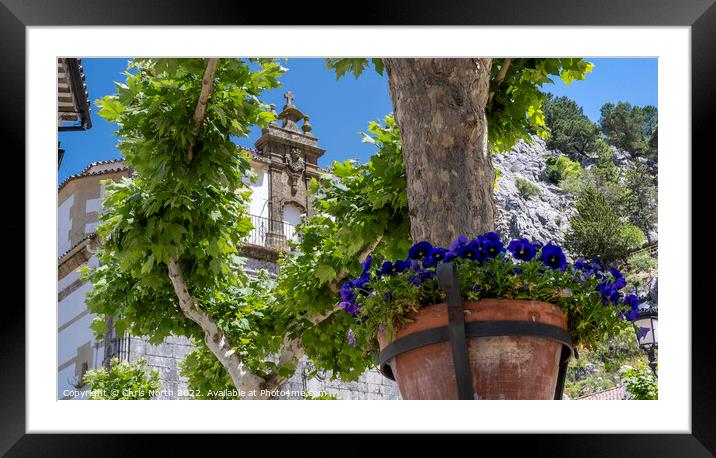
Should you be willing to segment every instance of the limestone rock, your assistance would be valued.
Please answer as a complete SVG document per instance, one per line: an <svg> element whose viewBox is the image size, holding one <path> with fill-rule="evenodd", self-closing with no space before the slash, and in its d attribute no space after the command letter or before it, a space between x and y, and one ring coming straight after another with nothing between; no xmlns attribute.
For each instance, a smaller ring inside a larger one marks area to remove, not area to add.
<svg viewBox="0 0 716 458"><path fill-rule="evenodd" d="M520 142L508 153L493 156L493 166L500 169L500 176L497 189L494 194L498 212L496 230L505 241L522 237L546 243L550 240L557 244L563 244L565 231L569 226L568 221L574 214L573 196L548 181L545 175L545 161L550 157L562 154L547 149L543 140L535 137L535 143ZM524 179L539 187L539 195L527 198L518 191L516 183L517 178Z"/></svg>

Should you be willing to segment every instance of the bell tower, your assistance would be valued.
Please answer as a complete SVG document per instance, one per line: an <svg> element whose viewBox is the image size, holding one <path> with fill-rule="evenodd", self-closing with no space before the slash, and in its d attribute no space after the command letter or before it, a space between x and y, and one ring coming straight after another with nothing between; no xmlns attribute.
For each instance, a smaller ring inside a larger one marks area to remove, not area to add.
<svg viewBox="0 0 716 458"><path fill-rule="evenodd" d="M276 120L263 129L261 136L254 145L262 156L270 160L268 173L269 179L269 199L268 203L270 223L269 234L278 238L290 236L284 232L285 223L296 225L297 214L310 214L311 210L308 194L308 184L310 179L318 176L320 172L316 162L326 151L318 146L318 140L312 133L312 127L307 116L293 103L295 96L289 91L284 94L286 102Z"/></svg>

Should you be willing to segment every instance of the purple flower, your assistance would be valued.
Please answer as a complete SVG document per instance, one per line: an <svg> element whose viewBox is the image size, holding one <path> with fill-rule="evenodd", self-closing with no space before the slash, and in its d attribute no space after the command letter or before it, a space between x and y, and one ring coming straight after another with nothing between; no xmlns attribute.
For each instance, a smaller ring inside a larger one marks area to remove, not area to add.
<svg viewBox="0 0 716 458"><path fill-rule="evenodd" d="M355 348L356 346L356 341L355 336L352 330L353 329L349 329L347 336L347 341L349 345Z"/></svg>
<svg viewBox="0 0 716 458"><path fill-rule="evenodd" d="M504 246L498 234L494 232L489 232L483 235L478 236L478 242L480 246L480 250L483 258L495 258L500 252L504 252L505 250Z"/></svg>
<svg viewBox="0 0 716 458"><path fill-rule="evenodd" d="M620 271L613 267L611 267L610 271L611 273L614 278L614 283L617 289L621 289L625 287L626 285L626 281Z"/></svg>
<svg viewBox="0 0 716 458"><path fill-rule="evenodd" d="M447 250L439 247L434 247L430 252L427 257L423 261L423 267L435 267L439 263L445 259L447 254Z"/></svg>
<svg viewBox="0 0 716 458"><path fill-rule="evenodd" d="M512 253L513 257L525 261L530 261L536 254L537 250L538 249L525 238L519 240L512 240L509 244L507 249Z"/></svg>
<svg viewBox="0 0 716 458"><path fill-rule="evenodd" d="M626 296L623 301L623 304L630 308L623 317L630 321L636 320L639 316L639 301L636 295L631 294Z"/></svg>
<svg viewBox="0 0 716 458"><path fill-rule="evenodd" d="M449 251L456 254L461 247L467 244L467 238L465 235L461 235L449 246Z"/></svg>
<svg viewBox="0 0 716 458"><path fill-rule="evenodd" d="M574 267L579 270L584 271L588 273L592 271L594 269L593 268L590 264L586 262L584 257L580 257L574 264Z"/></svg>
<svg viewBox="0 0 716 458"><path fill-rule="evenodd" d="M409 259L419 260L425 258L429 254L433 247L429 242L425 241L421 241L414 244L409 250L408 255Z"/></svg>
<svg viewBox="0 0 716 458"><path fill-rule="evenodd" d="M390 276L395 275L397 272L395 265L389 261L385 261L382 265L381 270L382 274Z"/></svg>
<svg viewBox="0 0 716 458"><path fill-rule="evenodd" d="M354 282L354 288L358 290L361 295L366 296L370 293L371 289L369 286L370 280L368 276L362 276Z"/></svg>
<svg viewBox="0 0 716 458"><path fill-rule="evenodd" d="M595 289L601 292L601 300L604 305L609 305L610 303L615 306L617 306L620 298L620 294L615 284L604 281L598 285Z"/></svg>
<svg viewBox="0 0 716 458"><path fill-rule="evenodd" d="M435 272L426 270L423 270L414 275L410 279L410 283L414 285L414 286L418 286L424 282L433 279L435 275Z"/></svg>
<svg viewBox="0 0 716 458"><path fill-rule="evenodd" d="M550 241L549 243L542 248L539 260L545 265L555 270L564 270L567 266L566 258L561 248Z"/></svg>
<svg viewBox="0 0 716 458"><path fill-rule="evenodd" d="M372 256L370 255L363 261L362 266L362 274L367 274L371 266L372 260Z"/></svg>
<svg viewBox="0 0 716 458"><path fill-rule="evenodd" d="M338 304L338 307L345 309L351 306L352 304L352 303L347 301L343 301Z"/></svg>
<svg viewBox="0 0 716 458"><path fill-rule="evenodd" d="M474 246L472 243L467 245L459 247L457 254L460 257L464 259L481 260L481 254L480 256L479 246Z"/></svg>
<svg viewBox="0 0 716 458"><path fill-rule="evenodd" d="M350 302L354 302L355 300L355 294L352 288L352 285L348 283L345 283L339 291L339 293L343 301Z"/></svg>
<svg viewBox="0 0 716 458"><path fill-rule="evenodd" d="M345 303L347 304L344 308L346 312L347 315L351 315L354 317L358 317L360 314L359 308L362 307L362 303L357 304L351 303ZM343 304L342 302L339 306Z"/></svg>
<svg viewBox="0 0 716 458"><path fill-rule="evenodd" d="M408 268L410 267L410 263L406 261L401 260L397 260L394 265L395 267L396 272L400 273L404 271Z"/></svg>
<svg viewBox="0 0 716 458"><path fill-rule="evenodd" d="M594 269L595 271L604 272L605 270L605 268L602 262L596 257L593 259Z"/></svg>

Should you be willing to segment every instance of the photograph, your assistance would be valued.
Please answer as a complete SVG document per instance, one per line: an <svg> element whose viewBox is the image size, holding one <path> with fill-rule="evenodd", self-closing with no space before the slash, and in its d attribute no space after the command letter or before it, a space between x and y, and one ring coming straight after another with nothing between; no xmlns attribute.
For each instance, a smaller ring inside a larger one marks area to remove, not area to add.
<svg viewBox="0 0 716 458"><path fill-rule="evenodd" d="M654 400L659 400L658 332L659 68L657 57L204 57L57 57L57 400Z"/></svg>
<svg viewBox="0 0 716 458"><path fill-rule="evenodd" d="M6 199L6 258L24 276L19 308L8 295L3 313L0 456L136 456L159 434L164 453L186 454L189 446L212 443L213 450L264 447L264 453L302 455L382 453L407 446L456 448L460 438L513 453L555 457L713 456L716 449L710 302L700 294L710 285L708 225L693 222L711 209L707 159L713 144L716 0L601 2L466 2L365 4L331 21L305 2L282 6L240 2L124 1L112 3L0 0L0 19L5 55L2 80Z"/></svg>

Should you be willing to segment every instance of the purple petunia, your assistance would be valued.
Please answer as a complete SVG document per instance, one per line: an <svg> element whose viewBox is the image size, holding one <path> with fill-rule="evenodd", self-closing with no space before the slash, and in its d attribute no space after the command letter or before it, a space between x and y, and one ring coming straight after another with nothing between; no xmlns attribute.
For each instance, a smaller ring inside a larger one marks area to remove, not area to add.
<svg viewBox="0 0 716 458"><path fill-rule="evenodd" d="M543 264L555 270L564 270L567 266L566 258L561 248L550 241L548 244L542 247L539 259Z"/></svg>
<svg viewBox="0 0 716 458"><path fill-rule="evenodd" d="M465 235L461 235L454 241L453 241L449 248L449 252L451 252L457 254L458 250L463 246L467 244L467 238Z"/></svg>
<svg viewBox="0 0 716 458"><path fill-rule="evenodd" d="M423 267L427 268L430 267L435 267L439 263L445 259L448 253L446 249L438 247L434 247L430 252L427 257L423 261Z"/></svg>
<svg viewBox="0 0 716 458"><path fill-rule="evenodd" d="M362 274L367 274L370 269L372 262L372 256L370 255L363 261L362 266Z"/></svg>
<svg viewBox="0 0 716 458"><path fill-rule="evenodd" d="M477 244L470 243L470 244L462 246L459 248L457 253L458 257L465 259L476 260L481 260L480 250Z"/></svg>
<svg viewBox="0 0 716 458"><path fill-rule="evenodd" d="M343 301L350 302L354 302L355 300L355 293L354 293L352 284L348 283L347 283L343 285L339 291L339 293Z"/></svg>
<svg viewBox="0 0 716 458"><path fill-rule="evenodd" d="M415 243L409 250L408 255L409 259L419 260L425 258L429 254L433 247L429 242L425 241Z"/></svg>
<svg viewBox="0 0 716 458"><path fill-rule="evenodd" d="M623 317L627 319L628 321L632 321L636 320L639 316L639 301L637 295L631 294L626 296L623 300L623 304L629 307L629 309Z"/></svg>
<svg viewBox="0 0 716 458"><path fill-rule="evenodd" d="M355 348L356 346L356 339L352 329L349 329L347 336L347 341L349 345Z"/></svg>
<svg viewBox="0 0 716 458"><path fill-rule="evenodd" d="M399 260L394 263L389 262L391 261L386 261L382 264L381 271L383 275L391 276L397 274L395 273L400 273L406 270L406 268L410 267L410 262Z"/></svg>
<svg viewBox="0 0 716 458"><path fill-rule="evenodd" d="M478 242L480 246L480 250L483 258L494 258L501 252L505 251L504 245L500 238L498 234L494 232L488 232L483 235L478 236Z"/></svg>
<svg viewBox="0 0 716 458"><path fill-rule="evenodd" d="M518 240L512 240L509 244L507 250L517 259L524 261L529 261L535 257L537 251L537 247L531 243L526 239L525 238Z"/></svg>
<svg viewBox="0 0 716 458"><path fill-rule="evenodd" d="M619 270L613 267L611 267L610 271L612 275L614 278L614 282L615 286L617 289L621 289L625 287L626 285L626 281L625 279Z"/></svg>

